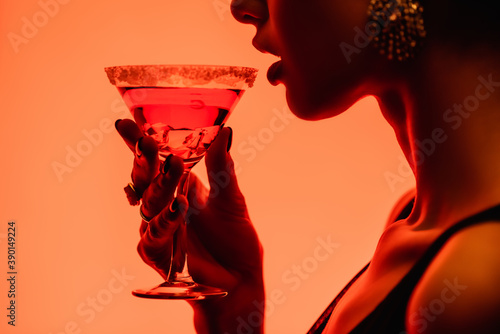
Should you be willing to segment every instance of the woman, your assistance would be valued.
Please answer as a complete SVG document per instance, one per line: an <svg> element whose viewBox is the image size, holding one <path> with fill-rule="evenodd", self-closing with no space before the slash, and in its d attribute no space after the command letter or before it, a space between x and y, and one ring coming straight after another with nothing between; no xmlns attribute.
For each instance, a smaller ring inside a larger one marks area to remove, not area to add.
<svg viewBox="0 0 500 334"><path fill-rule="evenodd" d="M393 216L396 221L385 229L371 261L346 287L311 329L310 333L500 333L500 290L497 284L500 279L500 211L500 178L500 58L499 43L500 23L490 2L485 1L337 0L234 0L231 7L234 17L240 22L254 25L258 29L252 43L258 50L279 56L282 60L271 67L268 76L271 84L285 84L288 104L295 115L305 120L319 120L339 115L362 97L372 95L378 99L383 115L392 127L416 178L416 195L414 201L403 210L412 195L402 200ZM244 199L238 188L229 151L232 131L224 128L205 157L209 176L225 170L231 177L228 186L220 187L216 180L210 178L211 194L193 177L189 197L172 197L183 168L180 160L174 157L161 167L162 172L156 176L157 149L151 138L143 138L133 121L119 121L116 128L136 154L132 179L143 196L143 215L154 218L148 223L142 221L138 250L143 260L164 276L170 262L162 254L190 202L204 202L203 208L190 215L190 270L196 281L228 289L229 295L222 299L192 303L195 313L195 325L198 333L263 333L263 320L257 321L264 296L262 273L262 249L248 216Z"/></svg>

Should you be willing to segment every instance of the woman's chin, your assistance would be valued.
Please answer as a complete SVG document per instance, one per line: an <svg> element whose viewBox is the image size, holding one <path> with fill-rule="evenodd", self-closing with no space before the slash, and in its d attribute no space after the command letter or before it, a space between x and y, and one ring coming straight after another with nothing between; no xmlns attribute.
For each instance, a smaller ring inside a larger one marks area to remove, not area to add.
<svg viewBox="0 0 500 334"><path fill-rule="evenodd" d="M286 97L288 105L293 114L302 120L315 121L324 119L336 116L344 112L348 108L342 108L340 103L334 103L318 96L306 96L305 92L303 91L299 94L292 92L287 88Z"/></svg>

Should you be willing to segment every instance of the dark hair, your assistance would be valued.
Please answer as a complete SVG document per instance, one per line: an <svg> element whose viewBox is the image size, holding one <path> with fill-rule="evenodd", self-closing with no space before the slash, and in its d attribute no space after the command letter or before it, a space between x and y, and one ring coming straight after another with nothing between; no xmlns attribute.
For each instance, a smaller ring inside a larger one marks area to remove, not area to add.
<svg viewBox="0 0 500 334"><path fill-rule="evenodd" d="M492 45L500 44L500 15L498 14L497 7L498 2L490 0L419 0L424 7L424 18L430 35L439 35L438 38L469 44L486 42Z"/></svg>

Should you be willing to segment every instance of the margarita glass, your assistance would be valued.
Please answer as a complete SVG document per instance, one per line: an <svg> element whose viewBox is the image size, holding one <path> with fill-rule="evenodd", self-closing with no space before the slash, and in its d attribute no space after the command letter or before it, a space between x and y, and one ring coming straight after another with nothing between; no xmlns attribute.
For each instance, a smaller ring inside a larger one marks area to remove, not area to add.
<svg viewBox="0 0 500 334"><path fill-rule="evenodd" d="M171 153L183 159L185 170L177 189L177 194L187 195L189 173L194 165L201 160L232 112L245 90L253 86L258 71L254 68L230 66L194 65L139 65L135 66L118 66L104 68L110 81L118 90L143 134L151 137L158 143L160 160L165 160ZM133 294L138 297L164 299L203 299L224 296L228 293L221 289L196 283L189 274L188 267L187 230L185 221L176 233L177 240L174 240L170 268L167 280L154 288L134 290Z"/></svg>

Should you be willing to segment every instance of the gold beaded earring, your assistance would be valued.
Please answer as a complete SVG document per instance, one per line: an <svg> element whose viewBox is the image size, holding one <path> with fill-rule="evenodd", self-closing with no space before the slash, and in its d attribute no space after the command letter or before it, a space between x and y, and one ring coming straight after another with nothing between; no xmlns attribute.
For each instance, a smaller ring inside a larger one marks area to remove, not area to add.
<svg viewBox="0 0 500 334"><path fill-rule="evenodd" d="M384 55L390 60L396 59L400 61L404 61L414 57L417 50L422 46L426 33L423 17L423 7L418 1L410 0L371 0L368 10L369 19L371 20L368 25L371 32L373 46L379 50L380 54Z"/></svg>

